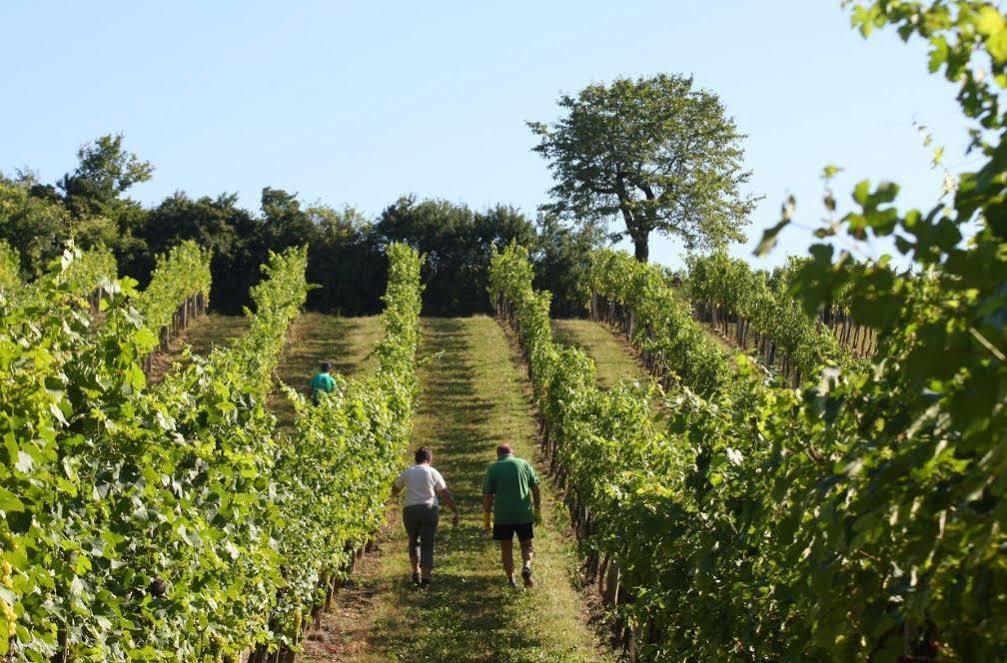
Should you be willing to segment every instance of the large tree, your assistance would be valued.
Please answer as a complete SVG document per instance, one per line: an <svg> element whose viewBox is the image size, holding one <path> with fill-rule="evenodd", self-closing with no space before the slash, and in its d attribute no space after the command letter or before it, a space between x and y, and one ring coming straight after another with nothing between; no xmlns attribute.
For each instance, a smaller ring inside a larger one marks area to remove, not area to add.
<svg viewBox="0 0 1007 663"><path fill-rule="evenodd" d="M751 175L743 166L742 136L717 95L694 87L692 77L662 74L651 78L619 78L610 85L590 85L575 96L563 95L557 103L565 112L555 123L528 123L541 142L534 149L547 159L557 183L551 191L554 201L545 210L581 220L623 218L624 230L614 233L620 239L628 235L634 243L637 260L648 260L650 235L654 231L679 238L689 249L713 247L744 239L741 231L757 199L740 191Z"/></svg>
<svg viewBox="0 0 1007 663"><path fill-rule="evenodd" d="M140 160L136 155L124 149L124 135L119 133L101 136L91 143L81 146L78 152L78 166L72 173L68 173L58 182L58 186L64 191L68 206L76 216L107 213L109 207L119 200L121 195L136 184L150 180L153 172L153 167L149 162Z"/></svg>

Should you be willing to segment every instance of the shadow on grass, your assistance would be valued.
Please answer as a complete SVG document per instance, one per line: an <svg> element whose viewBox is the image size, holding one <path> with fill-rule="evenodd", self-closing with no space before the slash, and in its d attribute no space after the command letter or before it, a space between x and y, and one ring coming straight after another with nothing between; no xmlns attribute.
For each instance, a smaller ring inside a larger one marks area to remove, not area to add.
<svg viewBox="0 0 1007 663"><path fill-rule="evenodd" d="M331 362L335 373L351 373L356 367L356 358L348 356L349 344L348 336L359 326L359 322L351 318L305 314L311 317L299 325L294 334L285 347L283 359L277 371L280 378L286 383L307 395L309 379L318 372L321 362L326 361Z"/></svg>
<svg viewBox="0 0 1007 663"><path fill-rule="evenodd" d="M570 325L558 320L552 320L551 325L554 341L558 343L580 349L585 352L589 352L590 348L581 340Z"/></svg>
<svg viewBox="0 0 1007 663"><path fill-rule="evenodd" d="M650 376L625 338L600 323L584 319L555 319L551 321L554 338L558 343L581 350L595 362L598 386L603 389L611 388L621 380L651 380Z"/></svg>
<svg viewBox="0 0 1007 663"><path fill-rule="evenodd" d="M192 353L198 355L207 355L216 347L226 347L248 331L248 319L243 316L228 316L212 314L196 321L187 332L185 339L191 348Z"/></svg>
<svg viewBox="0 0 1007 663"><path fill-rule="evenodd" d="M432 358L432 363L426 366L419 415L436 421L436 428L425 442L433 448L438 466L455 477L469 477L481 474L485 467L486 449L490 443L486 441L486 428L494 405L489 399L475 395L475 368L469 360L471 349L467 336L467 327L463 321L454 319L433 319L426 322L422 355ZM471 490L462 490L457 497L468 500L472 498Z"/></svg>
<svg viewBox="0 0 1007 663"><path fill-rule="evenodd" d="M384 580L397 608L393 613L378 620L370 639L372 648L385 657L373 660L517 663L575 661L579 659L549 650L536 632L514 627L516 614L533 609L531 595L510 589L499 566L497 546L481 531L481 478L505 432L495 429L494 408L509 407L504 394L477 392L477 369L471 360L474 350L470 337L473 326L457 319L428 319L424 321L422 355L433 359L422 370L423 389L414 444L432 446L435 466L441 471L456 496L463 516L461 524L454 529L444 517L438 535L434 584L429 590L420 590L411 584L404 566L400 577ZM405 547L404 537L399 533L384 545Z"/></svg>
<svg viewBox="0 0 1007 663"><path fill-rule="evenodd" d="M393 590L398 596L399 603L411 614L409 618L383 622L379 629L383 650L396 653L393 661L436 661L501 663L506 662L557 661L555 651L550 655L536 634L514 627L512 615L525 604L521 591L507 589L500 576L449 574L438 575L430 590L418 590L407 578L397 581ZM486 543L481 534L476 532L470 537L476 539L467 545L473 556ZM461 539L470 535L460 534Z"/></svg>

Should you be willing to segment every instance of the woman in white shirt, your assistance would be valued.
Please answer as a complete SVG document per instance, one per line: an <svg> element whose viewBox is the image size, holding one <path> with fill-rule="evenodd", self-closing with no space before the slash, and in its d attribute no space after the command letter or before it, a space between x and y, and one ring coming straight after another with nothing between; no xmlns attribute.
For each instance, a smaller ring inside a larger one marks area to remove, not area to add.
<svg viewBox="0 0 1007 663"><path fill-rule="evenodd" d="M403 520L409 539L409 551L413 582L424 588L429 587L433 568L434 544L439 518L439 497L453 513L453 526L458 524L459 515L457 506L441 474L431 466L433 452L427 447L422 447L415 452L415 464L401 473L394 483L393 496L404 490L406 494L403 510Z"/></svg>

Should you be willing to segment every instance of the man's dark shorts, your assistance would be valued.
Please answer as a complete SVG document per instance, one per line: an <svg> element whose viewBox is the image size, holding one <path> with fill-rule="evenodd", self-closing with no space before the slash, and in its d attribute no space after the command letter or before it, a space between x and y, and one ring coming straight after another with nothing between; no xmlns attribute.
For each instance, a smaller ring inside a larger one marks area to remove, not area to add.
<svg viewBox="0 0 1007 663"><path fill-rule="evenodd" d="M494 524L493 531L493 539L502 541L511 540L516 533L519 541L527 541L534 538L532 522L523 524Z"/></svg>

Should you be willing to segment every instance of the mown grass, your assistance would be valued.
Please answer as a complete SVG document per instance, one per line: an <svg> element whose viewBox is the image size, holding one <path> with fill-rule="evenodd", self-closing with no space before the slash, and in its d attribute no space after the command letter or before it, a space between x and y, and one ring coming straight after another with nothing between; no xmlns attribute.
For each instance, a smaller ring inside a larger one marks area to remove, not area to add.
<svg viewBox="0 0 1007 663"><path fill-rule="evenodd" d="M638 380L646 380L650 379L646 370L637 359L628 341L601 323L586 319L554 319L552 323L554 338L558 342L581 349L595 361L598 383L602 388L610 388L623 379Z"/></svg>
<svg viewBox="0 0 1007 663"><path fill-rule="evenodd" d="M604 388L610 388L623 379L638 380L646 380L651 379L648 372L640 362L628 341L624 336L601 323L585 319L554 319L552 323L554 336L557 342L574 346L581 349L596 362L598 385ZM741 351L708 324L700 324L707 335L728 359L738 356Z"/></svg>
<svg viewBox="0 0 1007 663"><path fill-rule="evenodd" d="M521 456L536 461L538 446L528 383L517 353L499 325L488 317L458 319L426 319L423 324L421 394L413 440L414 445L433 447L434 462L457 497L463 515L459 527L451 528L448 515L441 520L433 588L424 592L410 584L405 535L396 509L377 543L378 549L359 582L362 586L354 601L366 596L367 606L362 610L336 610L323 627L331 650L312 645L310 661L411 661L511 663L601 661L607 658L587 624L584 603L572 583L576 561L562 507L554 502L544 473L545 525L536 529L536 586L532 591L511 590L500 567L498 549L481 529L481 480L486 467L495 457L495 446L505 441ZM339 615L353 614L354 624L338 624Z"/></svg>

